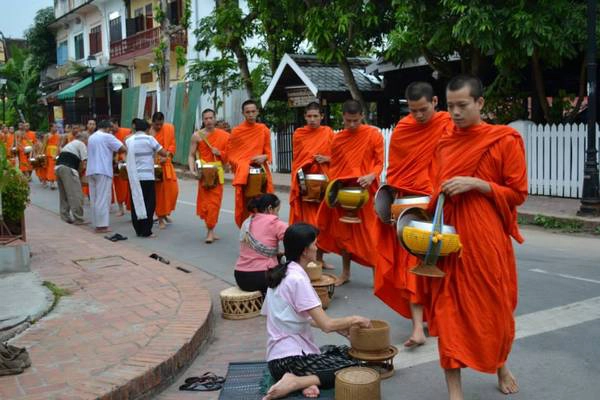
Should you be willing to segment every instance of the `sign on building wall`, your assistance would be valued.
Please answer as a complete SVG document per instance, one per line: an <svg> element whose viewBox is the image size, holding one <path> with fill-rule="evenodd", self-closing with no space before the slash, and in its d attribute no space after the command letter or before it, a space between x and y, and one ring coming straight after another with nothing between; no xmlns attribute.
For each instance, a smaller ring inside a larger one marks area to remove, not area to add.
<svg viewBox="0 0 600 400"><path fill-rule="evenodd" d="M288 98L288 106L294 108L299 107L303 107L307 106L310 102L318 102L318 100L306 86L287 87L285 88Z"/></svg>

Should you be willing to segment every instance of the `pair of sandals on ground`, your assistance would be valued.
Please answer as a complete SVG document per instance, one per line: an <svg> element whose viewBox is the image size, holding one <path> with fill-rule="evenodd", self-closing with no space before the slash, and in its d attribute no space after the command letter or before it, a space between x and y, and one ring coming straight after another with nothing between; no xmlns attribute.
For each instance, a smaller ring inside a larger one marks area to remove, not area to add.
<svg viewBox="0 0 600 400"><path fill-rule="evenodd" d="M211 372L207 372L202 375L198 377L192 377L185 379L185 383L179 387L179 390L184 391L214 391L221 390L226 379Z"/></svg>

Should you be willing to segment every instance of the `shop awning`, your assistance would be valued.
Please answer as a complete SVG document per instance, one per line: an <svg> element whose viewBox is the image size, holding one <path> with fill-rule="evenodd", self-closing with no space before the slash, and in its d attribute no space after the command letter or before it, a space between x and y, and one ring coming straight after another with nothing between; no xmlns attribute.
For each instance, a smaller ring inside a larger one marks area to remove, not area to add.
<svg viewBox="0 0 600 400"><path fill-rule="evenodd" d="M76 97L76 92L90 85L92 81L92 77L90 76L86 78L63 90L56 96L58 100L63 100L72 99ZM99 80L107 76L111 71L106 71L101 73L95 74L95 81Z"/></svg>

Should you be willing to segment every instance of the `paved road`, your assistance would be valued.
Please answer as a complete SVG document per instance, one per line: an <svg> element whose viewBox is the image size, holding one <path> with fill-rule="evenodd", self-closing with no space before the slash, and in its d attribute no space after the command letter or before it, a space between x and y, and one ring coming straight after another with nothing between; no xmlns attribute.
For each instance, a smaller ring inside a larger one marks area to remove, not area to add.
<svg viewBox="0 0 600 400"><path fill-rule="evenodd" d="M600 238L556 234L526 227L523 231L527 243L517 248L519 270L520 302L517 311L517 337L509 363L520 381L522 391L518 395L507 397L494 390L495 380L493 376L464 371L464 384L467 399L476 400L500 399L589 400L598 399L600 391L600 299ZM233 192L230 186L226 188L218 232L222 239L208 246L203 241L205 233L203 224L195 215L196 182L180 179L180 193L178 207L174 215L174 223L164 230L157 230L158 239L136 239L128 217L110 217L113 230L125 235L132 241L164 256L176 258L198 267L233 284L233 265L237 256L237 228L233 221ZM432 342L412 352L401 352L396 360L397 370L395 376L384 382L383 391L385 399L444 399L445 385L437 360L436 343ZM337 291L329 310L330 315L339 316L358 313L374 319L383 319L392 323L392 343L403 343L410 331L410 323L399 317L372 295L372 278L370 269L354 266L352 281ZM58 209L57 193L40 187L36 181L32 185L32 203L54 211ZM318 334L317 339L322 344L342 341L337 335ZM287 194L279 194L283 201L280 214L284 219L288 216ZM339 269L341 264L338 257L330 256L326 259Z"/></svg>

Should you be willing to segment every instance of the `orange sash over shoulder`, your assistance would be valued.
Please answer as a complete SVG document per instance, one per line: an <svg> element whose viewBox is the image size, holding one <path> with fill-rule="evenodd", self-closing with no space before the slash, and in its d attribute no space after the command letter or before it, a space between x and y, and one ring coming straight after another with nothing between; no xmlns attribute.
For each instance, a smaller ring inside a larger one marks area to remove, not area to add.
<svg viewBox="0 0 600 400"><path fill-rule="evenodd" d="M246 208L246 204L243 192L247 181L252 157L263 154L267 154L267 163L272 163L272 156L270 140L270 131L268 127L261 123L249 124L246 120L239 125L233 128L228 144L227 151L228 160L232 167L234 174L232 185L235 187L235 218L236 224L240 227L249 214ZM267 176L267 183L266 192L273 193L272 175L269 168L265 168Z"/></svg>
<svg viewBox="0 0 600 400"><path fill-rule="evenodd" d="M432 189L429 175L431 162L434 151L440 138L451 125L451 118L447 112L436 112L427 123L423 124L416 121L412 115L408 115L399 121L394 130L390 139L387 175L387 183L400 191L399 195L431 195ZM423 291L423 279L411 273L410 269L418 264L418 259L406 251L397 240L395 226L385 224L378 220L376 225L378 233L377 249L379 256L375 273L374 293L390 307L400 314L407 318L411 318L410 303L417 304L424 304L426 300Z"/></svg>
<svg viewBox="0 0 600 400"><path fill-rule="evenodd" d="M441 364L444 369L469 367L482 372L493 373L506 362L515 334L515 326L513 314L517 304L517 282L516 265L511 236L519 242L523 241L517 226L516 207L525 201L527 194L527 179L523 140L518 132L508 126L495 126L482 123L467 129L454 128L451 134L441 139L435 152L432 165L432 180L435 197L439 193L442 183L455 176L473 176L488 182L492 189L491 193L484 194L477 191L471 191L446 198L444 205L445 223L453 225L460 236L463 247L461 254L454 254L440 259L437 265L447 273L443 279L431 279L430 331L432 335L440 337L439 346ZM435 205L435 198L429 206Z"/></svg>
<svg viewBox="0 0 600 400"><path fill-rule="evenodd" d="M163 217L169 215L176 207L178 195L178 185L176 173L170 157L163 165L163 177L162 181L156 183L156 216ZM156 133L155 138L164 149L171 154L175 154L176 150L175 127L169 123L164 123L161 129Z"/></svg>
<svg viewBox="0 0 600 400"><path fill-rule="evenodd" d="M377 261L376 242L376 216L373 205L373 199L378 187L379 177L383 168L383 137L378 128L368 125L361 125L355 132L344 130L334 136L332 147L332 157L329 172L329 179L354 179L374 172L376 178L368 189L370 194L369 201L356 213L362 222L357 224L349 224L338 221L343 214L339 208L330 208L323 202L320 206L317 219L320 232L318 240L319 247L325 251L340 254L344 251L350 254L352 260L366 266L374 267Z"/></svg>
<svg viewBox="0 0 600 400"><path fill-rule="evenodd" d="M318 165L313 157L318 154L331 157L331 147L334 135L330 127L324 126L314 129L308 126L297 128L293 135L293 159L291 175L291 185L289 197L290 207L290 212L289 223L300 222L304 222L312 224L316 226L317 222L317 215L320 204L318 203L303 202L300 196L300 189L298 181L297 171L302 168L304 169L309 168L308 173L323 173L327 175L329 167L328 163Z"/></svg>
<svg viewBox="0 0 600 400"><path fill-rule="evenodd" d="M196 203L196 212L199 217L204 220L208 229L213 229L217 224L223 196L223 184L218 184L216 187L208 189L203 187L199 180ZM208 162L221 161L222 164L226 163L227 157L227 147L230 134L223 130L217 128L205 138L211 146L219 150L222 156L216 158L211 149L204 140L199 140L197 147L197 154L203 161Z"/></svg>

